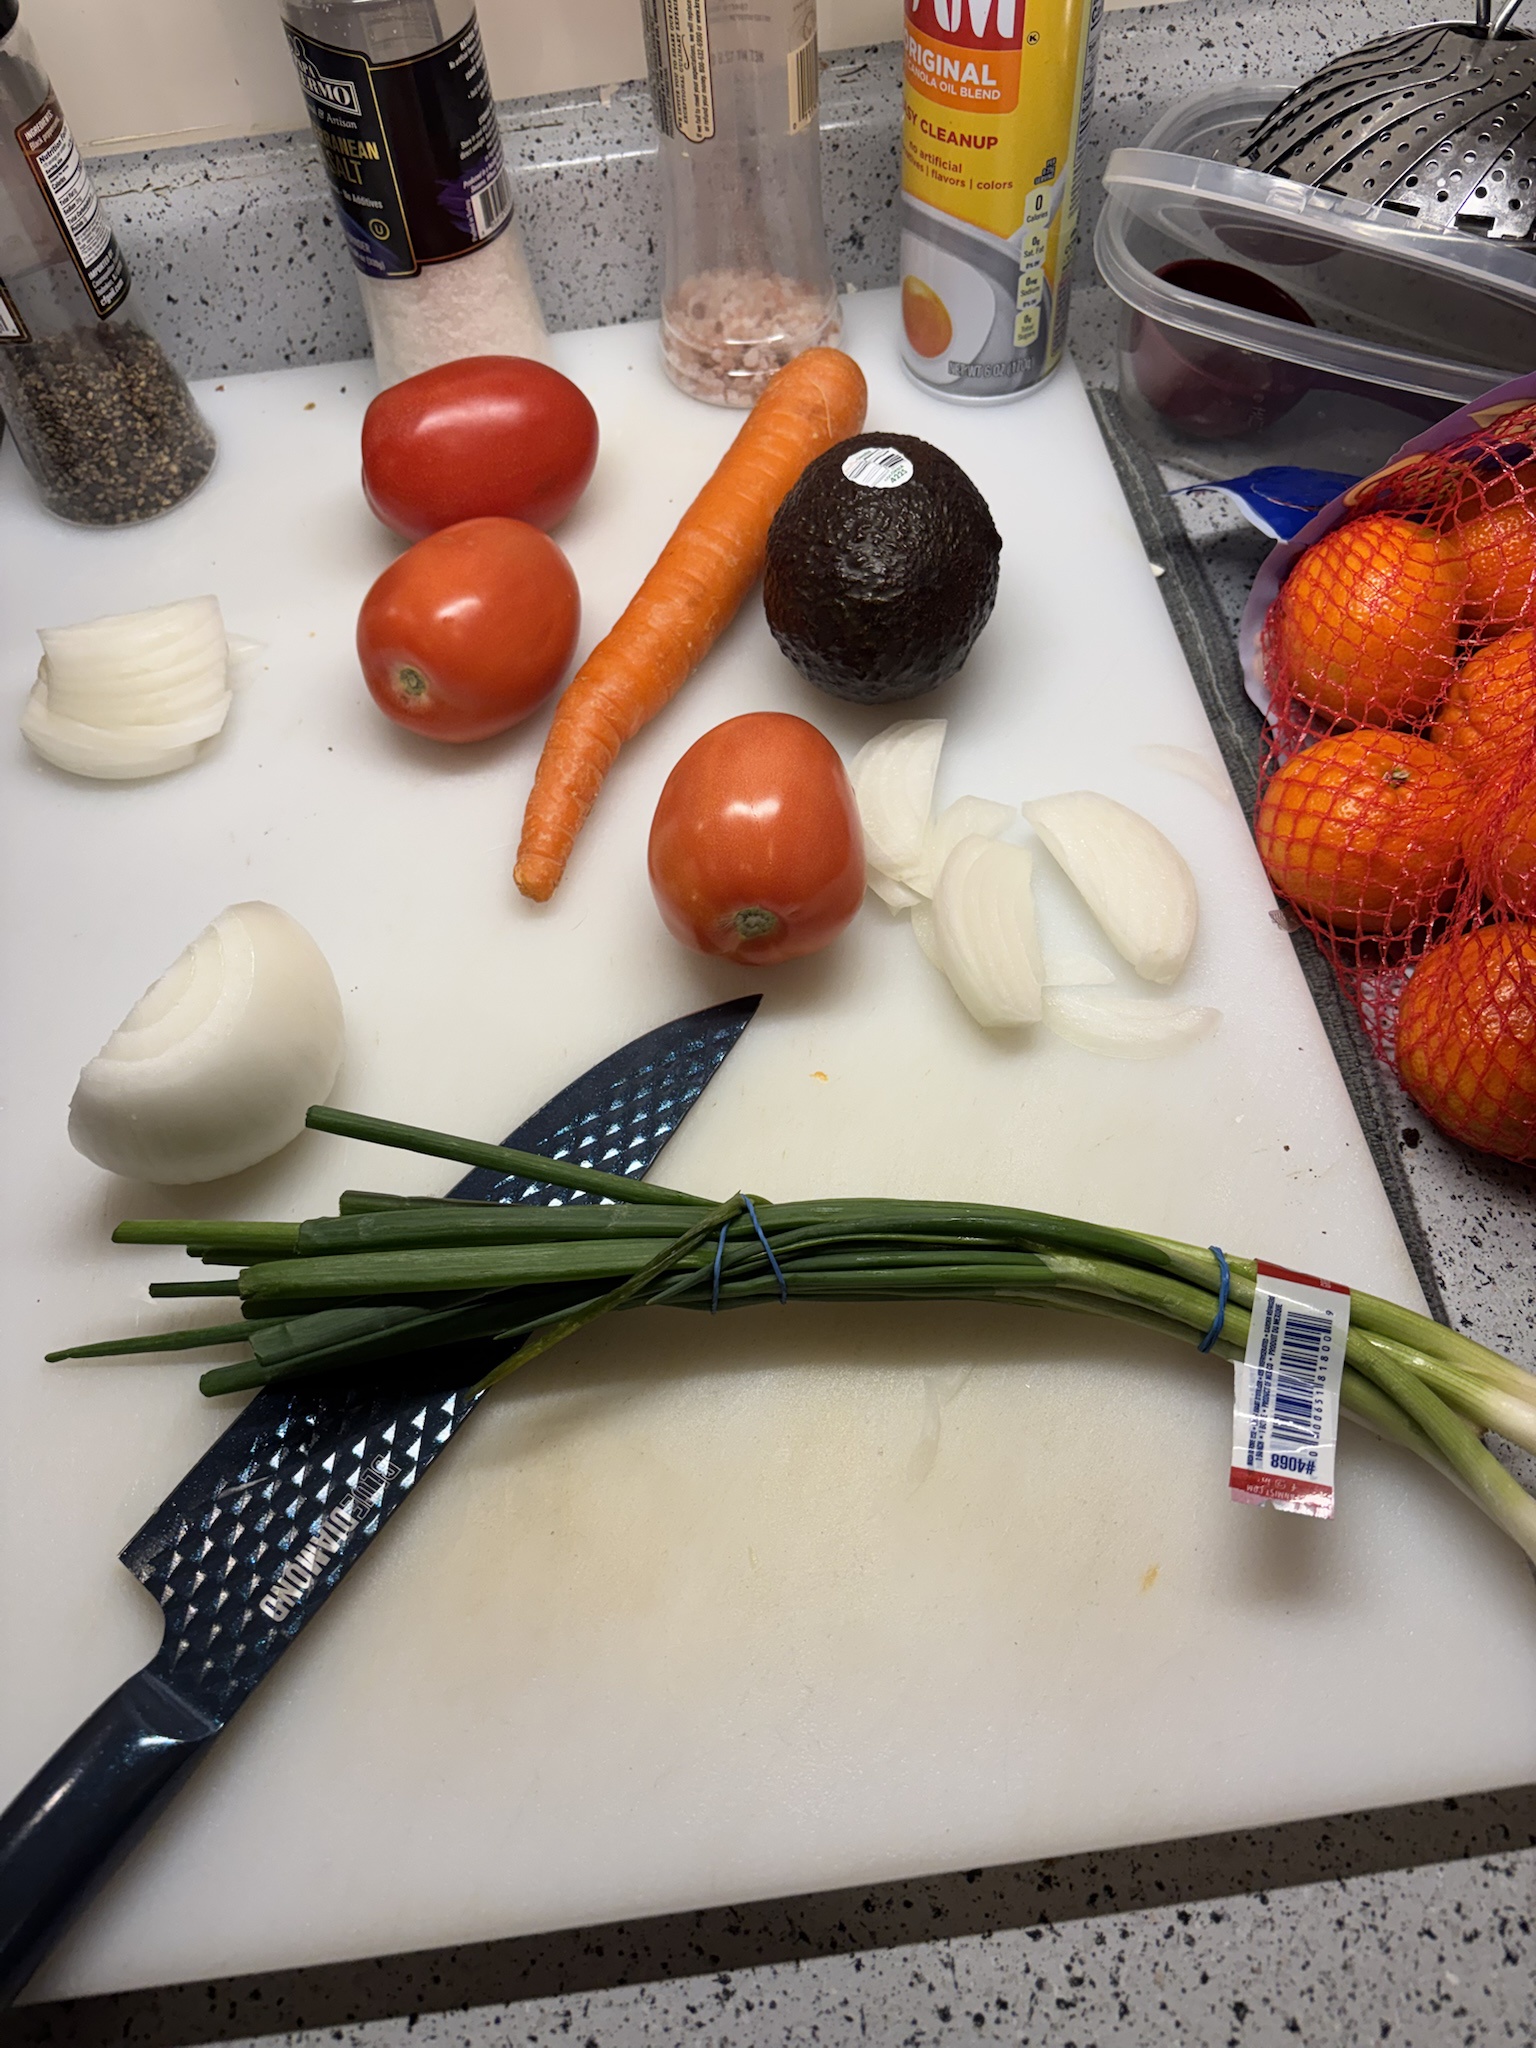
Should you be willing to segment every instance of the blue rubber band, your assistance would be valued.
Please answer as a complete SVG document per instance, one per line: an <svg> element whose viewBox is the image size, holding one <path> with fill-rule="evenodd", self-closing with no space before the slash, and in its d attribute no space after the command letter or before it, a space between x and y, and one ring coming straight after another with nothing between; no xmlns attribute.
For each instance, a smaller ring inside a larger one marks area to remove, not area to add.
<svg viewBox="0 0 1536 2048"><path fill-rule="evenodd" d="M711 1313L718 1313L723 1258L729 1226L728 1222L721 1227L714 1259L712 1273Z"/></svg>
<svg viewBox="0 0 1536 2048"><path fill-rule="evenodd" d="M743 1202L759 1241L766 1255L777 1282L780 1302L784 1305L788 1298L787 1282L761 1224L751 1197L743 1195Z"/></svg>
<svg viewBox="0 0 1536 2048"><path fill-rule="evenodd" d="M1227 1259L1220 1247L1213 1245L1208 1247L1217 1260L1220 1268L1220 1284L1216 1312L1211 1325L1197 1347L1201 1353L1208 1353L1221 1335L1230 1294L1231 1275Z"/></svg>

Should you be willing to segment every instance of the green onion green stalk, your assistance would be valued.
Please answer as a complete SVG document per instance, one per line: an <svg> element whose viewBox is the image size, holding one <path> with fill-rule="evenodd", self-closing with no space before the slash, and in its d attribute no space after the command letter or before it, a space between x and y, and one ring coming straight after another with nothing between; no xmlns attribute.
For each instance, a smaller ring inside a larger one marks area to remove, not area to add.
<svg viewBox="0 0 1536 2048"><path fill-rule="evenodd" d="M1211 1249L1035 1211L973 1203L873 1199L772 1203L739 1194L723 1203L561 1161L329 1108L312 1108L307 1122L320 1130L555 1185L586 1199L558 1206L483 1204L348 1191L334 1214L298 1223L152 1220L121 1223L113 1242L183 1246L193 1258L236 1275L151 1285L151 1297L215 1299L239 1317L194 1328L81 1345L49 1354L52 1361L244 1345L247 1356L203 1372L200 1390L211 1396L433 1357L433 1369L461 1385L487 1388L607 1312L639 1307L721 1310L785 1301L993 1301L1111 1317L1198 1345L1217 1322L1222 1265ZM1482 1442L1484 1431L1536 1453L1536 1374L1416 1312L1361 1292L1353 1293L1340 1404L1357 1421L1414 1452L1458 1485L1536 1562L1536 1502ZM1255 1260L1228 1255L1229 1301L1209 1352L1226 1360L1243 1358L1257 1275Z"/></svg>

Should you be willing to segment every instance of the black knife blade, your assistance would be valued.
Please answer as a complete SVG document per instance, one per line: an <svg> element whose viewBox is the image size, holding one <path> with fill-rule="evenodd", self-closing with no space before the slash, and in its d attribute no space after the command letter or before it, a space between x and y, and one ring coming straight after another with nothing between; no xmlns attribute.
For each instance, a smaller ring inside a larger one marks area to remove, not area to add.
<svg viewBox="0 0 1536 2048"><path fill-rule="evenodd" d="M101 1705L0 1815L0 2006L13 1999L89 1895L381 1530L479 1404L467 1387L462 1345L357 1384L261 1390L161 1504L121 1552L121 1560L160 1600L166 1623L159 1653ZM755 1014L760 998L748 995L669 1022L623 1046L562 1091L503 1140L509 1146L640 1178L647 1171ZM591 1197L477 1168L451 1190L460 1199L557 1204Z"/></svg>

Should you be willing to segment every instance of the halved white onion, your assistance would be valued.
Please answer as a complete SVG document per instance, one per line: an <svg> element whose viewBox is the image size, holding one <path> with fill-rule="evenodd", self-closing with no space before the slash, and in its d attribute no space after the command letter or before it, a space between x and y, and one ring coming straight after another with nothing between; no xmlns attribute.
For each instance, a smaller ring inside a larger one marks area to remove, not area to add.
<svg viewBox="0 0 1536 2048"><path fill-rule="evenodd" d="M137 779L171 771L195 760L199 747L222 728L230 703L228 643L216 597L208 596L65 627L40 629L44 652L22 719L22 732L37 753L68 772L104 779Z"/></svg>
<svg viewBox="0 0 1536 2048"><path fill-rule="evenodd" d="M1219 1022L1221 1013L1214 1008L1178 1005L1153 999L1067 992L1059 989L1046 989L1043 1000L1043 1019L1050 1030L1080 1047L1105 1056L1129 1059L1152 1059L1176 1052L1208 1035Z"/></svg>
<svg viewBox="0 0 1536 2048"><path fill-rule="evenodd" d="M919 860L932 806L933 790L946 729L946 720L900 720L871 739L854 758L848 769L865 835L866 861L888 876L906 880L904 870Z"/></svg>
<svg viewBox="0 0 1536 2048"><path fill-rule="evenodd" d="M77 1150L109 1171L167 1186L224 1178L282 1150L303 1128L306 1109L329 1095L339 1071L344 1047L343 1015L337 985L322 952L302 926L274 905L252 901L226 909L149 989L95 1058L84 1067L70 1107L68 1136Z"/></svg>
<svg viewBox="0 0 1536 2048"><path fill-rule="evenodd" d="M1081 790L1023 804L1023 814L1070 879L1117 951L1145 980L1170 984L1183 969L1195 936L1199 906L1193 877L1183 858L1159 830L1137 812L1101 794Z"/></svg>
<svg viewBox="0 0 1536 2048"><path fill-rule="evenodd" d="M989 1029L1038 1021L1042 1013L1041 964L1034 914L1031 855L1023 847L972 836L962 839L945 862L933 896L933 929L939 964L974 1019Z"/></svg>

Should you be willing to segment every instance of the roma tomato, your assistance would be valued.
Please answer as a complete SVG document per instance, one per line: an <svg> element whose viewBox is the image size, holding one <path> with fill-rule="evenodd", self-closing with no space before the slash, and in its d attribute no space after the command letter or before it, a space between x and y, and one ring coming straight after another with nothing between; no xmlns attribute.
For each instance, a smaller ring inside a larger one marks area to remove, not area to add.
<svg viewBox="0 0 1536 2048"><path fill-rule="evenodd" d="M866 885L862 833L851 785L836 751L817 729L797 716L758 712L728 720L700 738L676 764L661 794L649 837L649 874L657 904L672 935L697 950L752 964L771 964L818 951L838 935L858 911Z"/></svg>
<svg viewBox="0 0 1536 2048"><path fill-rule="evenodd" d="M574 383L545 364L514 356L480 356L447 362L381 391L367 409L362 430L363 489L372 510L394 532L411 541L467 519L486 516L515 517L547 531L567 515L589 482L598 452L598 422L592 406Z"/></svg>
<svg viewBox="0 0 1536 2048"><path fill-rule="evenodd" d="M401 725L435 739L457 743L482 739L512 726L533 711L559 682L574 653L581 616L575 575L555 542L525 522L485 517L461 523L418 542L384 571L366 596L357 625L357 649L368 688L382 710Z"/></svg>

